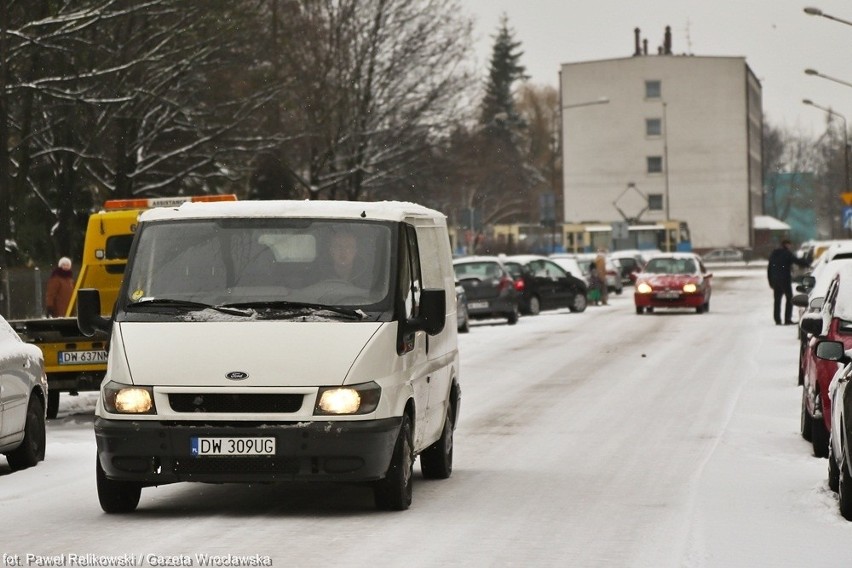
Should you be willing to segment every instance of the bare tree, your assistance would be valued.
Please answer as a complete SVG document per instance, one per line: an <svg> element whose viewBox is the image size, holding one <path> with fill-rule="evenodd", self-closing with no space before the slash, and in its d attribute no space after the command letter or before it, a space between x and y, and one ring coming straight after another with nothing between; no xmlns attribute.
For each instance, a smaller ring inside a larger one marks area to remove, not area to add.
<svg viewBox="0 0 852 568"><path fill-rule="evenodd" d="M315 197L365 199L411 175L411 170L442 131L455 120L461 98L470 82L465 66L470 43L470 22L462 18L457 0L301 0L299 16L293 23L299 30L298 41L292 43L285 64L290 73L291 99L304 129L290 148L293 163L304 164L303 172Z"/></svg>

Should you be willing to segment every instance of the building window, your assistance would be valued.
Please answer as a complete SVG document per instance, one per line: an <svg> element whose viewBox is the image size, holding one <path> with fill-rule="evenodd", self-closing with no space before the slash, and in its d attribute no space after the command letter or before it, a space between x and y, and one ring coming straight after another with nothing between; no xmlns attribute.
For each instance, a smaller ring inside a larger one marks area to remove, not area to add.
<svg viewBox="0 0 852 568"><path fill-rule="evenodd" d="M646 119L646 136L652 137L656 137L661 136L662 132L662 123L661 119L657 118L653 118L649 119Z"/></svg>
<svg viewBox="0 0 852 568"><path fill-rule="evenodd" d="M662 157L658 156L648 156L647 159L647 173L662 173L663 170Z"/></svg>
<svg viewBox="0 0 852 568"><path fill-rule="evenodd" d="M663 211L663 194L648 194L648 209L652 211Z"/></svg>
<svg viewBox="0 0 852 568"><path fill-rule="evenodd" d="M650 99L661 99L661 81L657 80L649 80L645 82L645 98Z"/></svg>

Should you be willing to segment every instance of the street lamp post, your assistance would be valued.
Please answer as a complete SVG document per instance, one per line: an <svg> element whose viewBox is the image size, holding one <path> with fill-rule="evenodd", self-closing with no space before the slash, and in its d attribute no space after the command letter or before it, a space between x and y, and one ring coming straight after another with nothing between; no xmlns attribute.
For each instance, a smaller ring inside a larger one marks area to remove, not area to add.
<svg viewBox="0 0 852 568"><path fill-rule="evenodd" d="M669 173L668 150L667 123L667 103L662 100L663 120L664 163L664 176L665 184L664 188L665 194L664 196L665 200L665 211L666 221L670 221L669 189Z"/></svg>
<svg viewBox="0 0 852 568"><path fill-rule="evenodd" d="M844 166L844 184L843 191L846 192L849 190L849 164L848 157L849 153L847 123L845 116L827 107L824 107L815 103L809 99L803 99L803 103L807 105L812 106L821 110L832 116L840 118L843 124L843 138L844 142L843 146Z"/></svg>
<svg viewBox="0 0 852 568"><path fill-rule="evenodd" d="M806 75L816 76L841 84L847 86L852 87L852 83L839 79L826 75L815 70L811 68L803 70Z"/></svg>
<svg viewBox="0 0 852 568"><path fill-rule="evenodd" d="M824 13L821 9L814 7L805 7L804 12L809 15L824 17L831 20L846 24L852 26L852 21L850 21Z"/></svg>
<svg viewBox="0 0 852 568"><path fill-rule="evenodd" d="M566 110L595 105L610 104L610 98L602 96L594 100L588 101L583 101L575 103L563 104L562 83L561 71L560 70L559 85L559 97L560 105L559 118L558 143L563 155L563 181L565 177L565 167L566 163L565 156L565 148L563 138L563 131L565 127L563 112ZM565 189L563 184L563 199ZM563 211L565 206L563 203ZM563 221L565 220L563 215Z"/></svg>

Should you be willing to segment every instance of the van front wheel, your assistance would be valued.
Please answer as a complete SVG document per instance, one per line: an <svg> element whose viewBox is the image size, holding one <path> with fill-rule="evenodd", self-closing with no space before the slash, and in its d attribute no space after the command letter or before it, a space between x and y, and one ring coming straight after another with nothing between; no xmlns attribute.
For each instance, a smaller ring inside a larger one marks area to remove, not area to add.
<svg viewBox="0 0 852 568"><path fill-rule="evenodd" d="M374 499L377 508L381 510L407 510L412 502L412 482L414 457L413 452L411 423L408 415L403 414L402 422L389 467L384 478L375 482L374 487Z"/></svg>
<svg viewBox="0 0 852 568"><path fill-rule="evenodd" d="M450 477L452 472L453 452L454 416L452 403L448 407L442 432L440 438L420 455L420 463L423 476L428 479L446 479Z"/></svg>
<svg viewBox="0 0 852 568"><path fill-rule="evenodd" d="M140 499L141 493L141 484L136 482L118 481L108 479L100 464L99 457L96 456L96 479L99 502L103 511L107 513L126 513L133 512L136 508Z"/></svg>

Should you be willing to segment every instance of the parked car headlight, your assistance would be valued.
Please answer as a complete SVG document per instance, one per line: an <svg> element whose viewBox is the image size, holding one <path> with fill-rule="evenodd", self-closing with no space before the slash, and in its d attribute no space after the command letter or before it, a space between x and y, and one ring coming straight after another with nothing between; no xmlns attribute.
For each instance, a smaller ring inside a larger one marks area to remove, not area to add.
<svg viewBox="0 0 852 568"><path fill-rule="evenodd" d="M346 415L367 414L375 410L380 399L381 387L373 382L343 387L323 387L319 389L314 415Z"/></svg>
<svg viewBox="0 0 852 568"><path fill-rule="evenodd" d="M639 282L636 287L636 291L641 294L648 294L652 292L652 287L646 282Z"/></svg>
<svg viewBox="0 0 852 568"><path fill-rule="evenodd" d="M103 403L106 410L111 413L118 414L155 414L156 412L153 397L153 391L151 387L144 387L125 385L113 382L111 382L103 387Z"/></svg>
<svg viewBox="0 0 852 568"><path fill-rule="evenodd" d="M683 287L683 291L686 293L695 293L697 290L697 285L694 283L685 283Z"/></svg>

